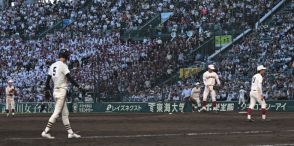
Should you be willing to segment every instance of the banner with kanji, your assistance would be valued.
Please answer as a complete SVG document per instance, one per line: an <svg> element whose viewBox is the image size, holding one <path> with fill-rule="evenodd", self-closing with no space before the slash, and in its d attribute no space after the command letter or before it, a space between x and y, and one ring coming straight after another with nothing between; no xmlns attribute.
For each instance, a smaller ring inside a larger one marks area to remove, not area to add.
<svg viewBox="0 0 294 146"><path fill-rule="evenodd" d="M185 110L184 107L184 102L115 102L95 103L91 103L76 102L72 103L68 103L69 111L76 113L102 112L108 112L106 113L117 112L138 112L159 113L166 113L187 112L191 112L191 107L189 104ZM52 113L54 110L55 102L41 103L34 102L34 103L27 102L25 103L16 103L16 113L41 113L41 104L45 104L45 108L42 112L45 113ZM267 105L266 109L269 111L288 112L294 112L294 101L267 101ZM244 111L248 108L249 104L243 104L239 106L237 102L217 102L217 111L221 112L240 111ZM207 107L207 112L212 111L212 104L208 102ZM5 104L0 104L1 113L5 113ZM260 110L261 106L257 104L254 108L254 110Z"/></svg>
<svg viewBox="0 0 294 146"><path fill-rule="evenodd" d="M179 78L182 78L180 79L191 77L191 76L196 74L200 72L201 70L201 68L194 67L190 67L188 68L180 68L180 74Z"/></svg>
<svg viewBox="0 0 294 146"><path fill-rule="evenodd" d="M223 47L229 43L233 42L232 41L232 35L223 35L219 36L215 36L215 47Z"/></svg>

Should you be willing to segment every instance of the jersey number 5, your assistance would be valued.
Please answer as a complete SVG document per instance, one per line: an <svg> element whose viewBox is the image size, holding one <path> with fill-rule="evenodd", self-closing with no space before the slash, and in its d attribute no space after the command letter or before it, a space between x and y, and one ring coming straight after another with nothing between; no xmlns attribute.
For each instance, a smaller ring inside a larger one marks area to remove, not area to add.
<svg viewBox="0 0 294 146"><path fill-rule="evenodd" d="M53 76L57 75L56 74L56 68L58 67L53 67Z"/></svg>
<svg viewBox="0 0 294 146"><path fill-rule="evenodd" d="M255 76L252 80L252 83L255 83Z"/></svg>

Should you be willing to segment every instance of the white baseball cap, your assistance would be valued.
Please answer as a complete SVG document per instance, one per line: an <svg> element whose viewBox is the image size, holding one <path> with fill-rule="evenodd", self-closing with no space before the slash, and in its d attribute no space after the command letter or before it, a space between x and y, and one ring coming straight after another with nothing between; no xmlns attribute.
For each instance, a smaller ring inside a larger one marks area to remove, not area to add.
<svg viewBox="0 0 294 146"><path fill-rule="evenodd" d="M13 83L13 80L10 79L8 82L9 83Z"/></svg>
<svg viewBox="0 0 294 146"><path fill-rule="evenodd" d="M262 65L259 65L257 68L257 71L263 70L267 69Z"/></svg>
<svg viewBox="0 0 294 146"><path fill-rule="evenodd" d="M208 68L214 70L215 69L214 65L210 64L212 65L208 65Z"/></svg>

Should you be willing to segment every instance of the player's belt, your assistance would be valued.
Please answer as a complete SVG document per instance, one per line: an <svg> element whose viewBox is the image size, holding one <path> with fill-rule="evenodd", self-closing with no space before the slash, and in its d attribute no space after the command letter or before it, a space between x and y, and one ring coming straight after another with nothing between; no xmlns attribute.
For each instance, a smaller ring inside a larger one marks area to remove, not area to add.
<svg viewBox="0 0 294 146"><path fill-rule="evenodd" d="M56 87L53 89L66 89L68 88L62 87Z"/></svg>

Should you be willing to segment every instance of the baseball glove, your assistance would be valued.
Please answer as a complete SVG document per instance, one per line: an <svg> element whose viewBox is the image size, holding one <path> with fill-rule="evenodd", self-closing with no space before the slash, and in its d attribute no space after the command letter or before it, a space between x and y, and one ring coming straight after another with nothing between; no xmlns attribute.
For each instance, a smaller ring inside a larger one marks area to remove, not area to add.
<svg viewBox="0 0 294 146"><path fill-rule="evenodd" d="M191 96L190 96L189 100L192 104L196 104L196 103L195 99Z"/></svg>
<svg viewBox="0 0 294 146"><path fill-rule="evenodd" d="M14 94L15 89L11 89L9 92L9 94Z"/></svg>
<svg viewBox="0 0 294 146"><path fill-rule="evenodd" d="M220 86L217 85L213 87L213 89L219 91L220 90Z"/></svg>
<svg viewBox="0 0 294 146"><path fill-rule="evenodd" d="M51 95L50 90L45 90L44 95L45 99L44 97L45 101L49 101L51 97Z"/></svg>
<svg viewBox="0 0 294 146"><path fill-rule="evenodd" d="M14 95L17 96L18 96L18 94L17 90L14 90Z"/></svg>

